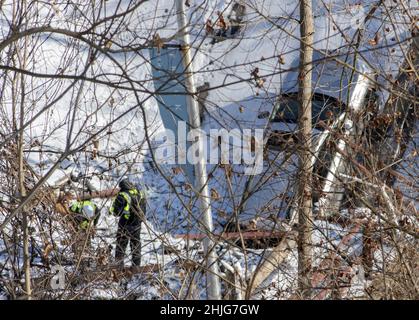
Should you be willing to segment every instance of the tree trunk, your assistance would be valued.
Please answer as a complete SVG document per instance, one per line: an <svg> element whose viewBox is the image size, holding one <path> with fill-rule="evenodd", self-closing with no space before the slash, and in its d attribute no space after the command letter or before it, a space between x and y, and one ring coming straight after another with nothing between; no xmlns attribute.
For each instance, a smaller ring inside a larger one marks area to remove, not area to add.
<svg viewBox="0 0 419 320"><path fill-rule="evenodd" d="M19 76L21 81L20 86L20 92L21 96L20 103L20 122L19 124L20 130L18 138L18 156L19 170L18 174L19 180L19 188L22 200L26 196L25 179L25 172L23 151L24 149L24 129L25 97L25 82L23 74ZM28 301L32 298L30 266L29 242L28 221L28 212L23 207L22 214L23 244L24 273L25 275L25 290ZM27 38L25 36L23 46L23 56L20 57L19 62L22 69L26 69L27 55ZM26 0L23 5L26 7Z"/></svg>
<svg viewBox="0 0 419 320"><path fill-rule="evenodd" d="M24 208L22 211L22 218L23 240L23 254L24 262L25 284L25 290L28 300L30 300L32 295L31 288L30 265L29 243L28 220L28 213ZM19 169L19 174L18 172L19 180L19 187L22 200L26 195L26 191L24 182L25 178L23 155L23 149L24 145L23 138L23 130L22 128L19 137L18 155ZM23 100L21 101L20 122L20 127L23 127L23 110L24 112ZM23 82L23 75L22 77L22 84ZM23 84L22 87L23 90Z"/></svg>
<svg viewBox="0 0 419 320"><path fill-rule="evenodd" d="M314 27L311 0L301 0L300 5L300 28L301 40L299 84L299 139L300 143L299 156L299 166L298 197L299 201L298 212L299 225L298 246L298 256L299 290L302 298L309 299L311 295L310 284L310 273L312 261L312 250L311 246L312 236L312 186L311 145L312 125L311 120L312 116L312 64L313 48L312 50Z"/></svg>

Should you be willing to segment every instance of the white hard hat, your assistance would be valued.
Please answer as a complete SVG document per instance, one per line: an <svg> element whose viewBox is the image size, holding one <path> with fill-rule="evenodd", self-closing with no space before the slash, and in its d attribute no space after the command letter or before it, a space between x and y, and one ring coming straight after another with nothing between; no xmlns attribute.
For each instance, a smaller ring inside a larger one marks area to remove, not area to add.
<svg viewBox="0 0 419 320"><path fill-rule="evenodd" d="M92 205L84 205L82 209L82 211L86 218L91 219L94 217L94 209Z"/></svg>

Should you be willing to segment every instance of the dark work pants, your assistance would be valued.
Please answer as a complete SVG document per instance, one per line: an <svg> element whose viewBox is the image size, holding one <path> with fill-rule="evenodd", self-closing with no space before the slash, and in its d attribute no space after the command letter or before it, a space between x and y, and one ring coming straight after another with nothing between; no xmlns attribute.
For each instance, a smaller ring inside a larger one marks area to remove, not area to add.
<svg viewBox="0 0 419 320"><path fill-rule="evenodd" d="M118 225L117 238L115 257L116 262L120 267L124 267L124 263L125 251L129 243L130 247L132 256L132 266L139 266L141 262L141 245L140 240L141 222L128 223L123 216L120 220Z"/></svg>

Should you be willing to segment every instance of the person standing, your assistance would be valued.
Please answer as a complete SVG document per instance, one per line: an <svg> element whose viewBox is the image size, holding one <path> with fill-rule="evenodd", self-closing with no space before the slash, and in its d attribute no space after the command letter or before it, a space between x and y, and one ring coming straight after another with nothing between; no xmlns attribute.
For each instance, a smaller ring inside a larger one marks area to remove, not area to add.
<svg viewBox="0 0 419 320"><path fill-rule="evenodd" d="M110 213L118 217L119 217L118 229L117 233L116 242L115 261L120 268L124 268L124 259L127 246L130 245L133 266L140 266L141 262L141 244L140 240L141 222L145 219L146 201L144 192L139 190L127 179L123 179L119 184L120 191L119 192L110 208Z"/></svg>

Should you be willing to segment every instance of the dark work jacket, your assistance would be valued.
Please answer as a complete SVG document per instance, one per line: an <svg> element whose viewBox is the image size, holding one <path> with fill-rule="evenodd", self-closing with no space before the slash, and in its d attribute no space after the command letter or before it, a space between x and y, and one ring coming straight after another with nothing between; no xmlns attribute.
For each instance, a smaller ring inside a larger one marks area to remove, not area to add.
<svg viewBox="0 0 419 320"><path fill-rule="evenodd" d="M119 192L125 192L131 197L131 201L129 219L126 219L123 214L125 205L126 207L127 203L124 196L119 193L115 199L113 205L113 214L120 217L119 224L123 226L128 225L135 226L140 225L142 220L144 219L145 211L145 200L144 196L142 196L140 191L137 195L131 195L128 190L122 190Z"/></svg>

